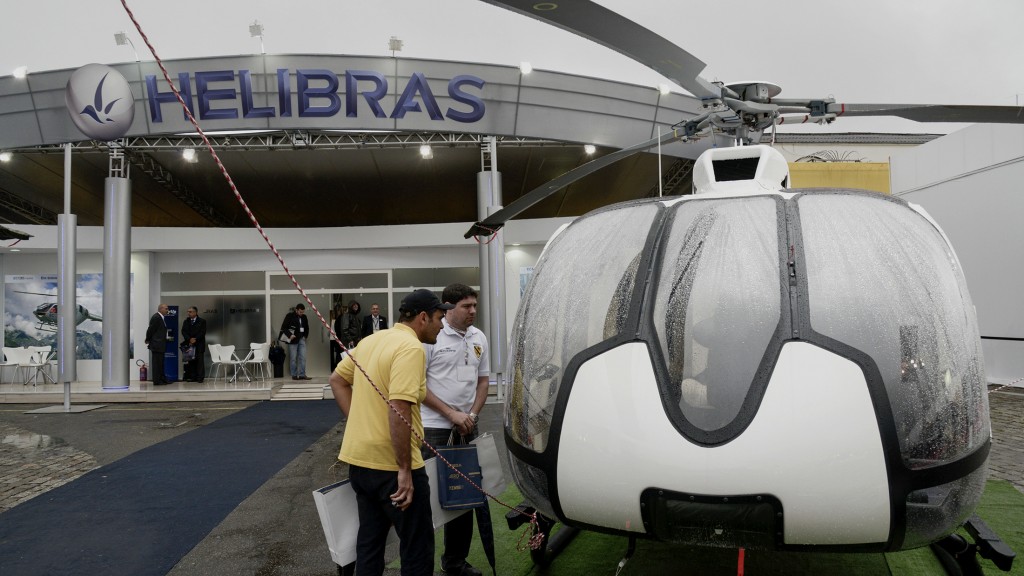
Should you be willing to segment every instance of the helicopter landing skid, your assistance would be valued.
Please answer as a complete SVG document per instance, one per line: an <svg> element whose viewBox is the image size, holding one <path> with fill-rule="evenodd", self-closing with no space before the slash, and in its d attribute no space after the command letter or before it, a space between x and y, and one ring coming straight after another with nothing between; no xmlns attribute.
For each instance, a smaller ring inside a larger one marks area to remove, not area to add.
<svg viewBox="0 0 1024 576"><path fill-rule="evenodd" d="M551 532L558 521L545 517L532 507L521 504L505 515L509 529L514 530L526 523L528 518L536 513L539 527L543 536L542 547L535 549L531 549L531 558L535 565L544 567L550 564L554 559L572 540L580 532L579 528L565 525L556 533L552 537Z"/></svg>
<svg viewBox="0 0 1024 576"><path fill-rule="evenodd" d="M978 561L978 556L992 561L995 566L1005 572L1010 572L1016 553L975 514L963 525L975 543L970 543L959 534L952 534L930 546L949 576L982 576L983 573Z"/></svg>

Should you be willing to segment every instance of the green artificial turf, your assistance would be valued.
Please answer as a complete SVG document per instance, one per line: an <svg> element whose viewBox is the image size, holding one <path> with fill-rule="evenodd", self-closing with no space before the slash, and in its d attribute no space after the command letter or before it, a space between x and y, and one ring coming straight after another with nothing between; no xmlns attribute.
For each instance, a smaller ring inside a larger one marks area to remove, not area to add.
<svg viewBox="0 0 1024 576"><path fill-rule="evenodd" d="M929 548L922 548L896 553L825 553L745 551L745 575L778 575L899 576L942 575L943 571ZM548 567L540 567L533 564L528 550L517 550L525 527L510 532L504 518L506 509L491 501L497 561L497 574L504 576L548 575L569 576L613 575L627 548L627 538L582 531ZM733 575L737 573L737 550L675 546L640 539L633 556L621 571L619 576L674 574ZM977 513L1019 556L1024 552L1024 496L1009 483L1001 480L989 480ZM479 542L475 538L468 561L488 573L487 561ZM522 497L513 484L500 497L510 504L518 504ZM983 559L981 563L986 576L1007 575ZM1024 576L1024 561L1017 557L1010 575ZM440 559L443 539L438 531L436 558Z"/></svg>

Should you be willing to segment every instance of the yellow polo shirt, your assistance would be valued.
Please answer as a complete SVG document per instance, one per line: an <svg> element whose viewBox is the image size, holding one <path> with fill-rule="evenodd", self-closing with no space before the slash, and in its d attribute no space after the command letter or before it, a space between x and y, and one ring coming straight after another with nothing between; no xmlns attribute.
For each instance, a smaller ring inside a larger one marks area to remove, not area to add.
<svg viewBox="0 0 1024 576"><path fill-rule="evenodd" d="M396 323L393 329L382 330L360 341L353 355L387 399L404 400L411 403L411 419L415 432L422 438L423 430L419 408L426 397L425 352L421 343L413 330L404 324ZM335 372L353 385L353 396L339 456L340 460L366 468L396 472L398 468L391 442L389 419L390 407L371 385L362 372L356 368L350 355L337 365ZM410 457L412 469L422 468L424 464L420 451L420 442L416 435L411 435Z"/></svg>

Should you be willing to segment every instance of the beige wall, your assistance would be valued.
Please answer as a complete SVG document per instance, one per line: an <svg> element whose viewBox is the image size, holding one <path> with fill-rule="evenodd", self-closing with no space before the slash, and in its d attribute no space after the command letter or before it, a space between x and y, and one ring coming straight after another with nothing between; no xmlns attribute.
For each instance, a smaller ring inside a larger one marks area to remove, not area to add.
<svg viewBox="0 0 1024 576"><path fill-rule="evenodd" d="M817 187L836 188L851 188L868 190L890 194L890 169L888 163L880 162L861 162L843 163L821 162L789 163L792 188L813 188Z"/></svg>

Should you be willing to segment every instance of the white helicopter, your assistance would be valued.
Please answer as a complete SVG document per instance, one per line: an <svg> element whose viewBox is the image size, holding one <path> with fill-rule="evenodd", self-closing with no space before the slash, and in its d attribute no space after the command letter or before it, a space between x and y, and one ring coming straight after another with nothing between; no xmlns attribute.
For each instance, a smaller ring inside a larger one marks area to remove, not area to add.
<svg viewBox="0 0 1024 576"><path fill-rule="evenodd" d="M545 2L484 0L581 35L630 56L670 78L702 101L705 112L676 126L676 131L595 160L529 193L473 227L465 236L490 234L520 212L568 184L623 157L672 140L696 140L713 128L741 146L708 150L696 160L693 196L632 201L602 208L581 217L552 237L538 262L515 319L508 368L512 381L505 405L505 438L514 479L530 505L552 522L630 537L629 557L637 537L694 545L816 551L893 551L941 543L936 553L961 546L963 540L950 535L972 515L984 488L991 440L985 375L976 316L957 257L942 230L920 207L883 195L854 190L790 189L787 161L770 146L748 145L790 113L829 123L839 115L900 116L920 121L1023 122L1018 108L837 104L833 99L779 100L779 87L764 81L725 85L700 79L704 63L650 31L590 1ZM1014 554L976 521L967 524L983 554L1007 570ZM951 571L976 567L973 549L949 565ZM543 564L560 543L533 557Z"/></svg>
<svg viewBox="0 0 1024 576"><path fill-rule="evenodd" d="M38 305L33 311L33 315L37 322L36 329L49 332L56 332L59 320L58 303L54 301L47 301ZM75 326L79 325L88 320L102 322L102 317L94 315L86 308L79 304L77 307L75 317ZM55 295L46 293L19 291L14 292L44 296L55 297Z"/></svg>

